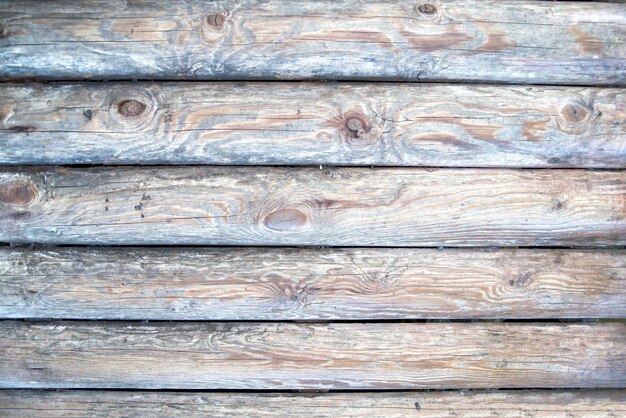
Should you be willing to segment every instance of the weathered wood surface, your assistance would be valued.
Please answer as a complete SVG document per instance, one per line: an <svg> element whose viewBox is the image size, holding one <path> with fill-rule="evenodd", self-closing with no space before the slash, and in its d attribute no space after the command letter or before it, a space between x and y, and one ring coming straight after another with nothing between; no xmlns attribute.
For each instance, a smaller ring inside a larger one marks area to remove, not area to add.
<svg viewBox="0 0 626 418"><path fill-rule="evenodd" d="M626 390L575 390L475 391L360 393L293 394L277 393L216 393L89 391L0 390L0 415L7 417L144 417L148 416L169 417L291 417L295 416L318 417L402 417L439 418L443 417L500 418L616 418L626 415Z"/></svg>
<svg viewBox="0 0 626 418"><path fill-rule="evenodd" d="M623 89L432 85L404 84L236 83L163 83L157 84L135 83L89 84L61 85L11 85L0 88L0 164L69 164L73 163L158 164L244 164L287 165L306 164L477 167L573 167L626 168L626 94Z"/></svg>
<svg viewBox="0 0 626 418"><path fill-rule="evenodd" d="M126 388L203 389L408 389L433 388L553 388L623 387L626 383L626 323L569 324L435 323L338 323L321 324L206 322L145 323L129 322L26 322L5 320L0 323L0 388Z"/></svg>
<svg viewBox="0 0 626 418"><path fill-rule="evenodd" d="M108 249L63 248L59 249L0 249L0 318L44 318L170 320L222 320L375 319L562 318L626 318L626 250L501 250L495 251L452 249L282 249L256 248L184 249Z"/></svg>
<svg viewBox="0 0 626 418"><path fill-rule="evenodd" d="M626 8L624 4L520 1L427 0L422 2L386 0L366 2L356 0L301 2L283 0L201 1L172 2L152 1L107 1L59 2L52 7L43 7L40 1L0 2L0 77L6 78L105 79L366 79L488 81L510 83L573 84L623 84L626 77Z"/></svg>
<svg viewBox="0 0 626 418"><path fill-rule="evenodd" d="M162 167L148 168L109 167L105 168L7 168L0 173L0 241L72 244L167 244L387 246L457 246L626 245L626 174L619 171L454 169L383 169L349 168L320 170L313 168Z"/></svg>

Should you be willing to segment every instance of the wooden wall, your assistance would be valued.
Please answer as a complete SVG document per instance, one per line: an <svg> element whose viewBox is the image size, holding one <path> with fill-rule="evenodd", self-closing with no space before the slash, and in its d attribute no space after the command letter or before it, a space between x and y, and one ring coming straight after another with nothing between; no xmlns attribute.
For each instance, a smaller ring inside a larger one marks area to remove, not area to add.
<svg viewBox="0 0 626 418"><path fill-rule="evenodd" d="M0 2L0 416L108 416L621 417L626 411L626 2L518 0L338 1L233 0Z"/></svg>

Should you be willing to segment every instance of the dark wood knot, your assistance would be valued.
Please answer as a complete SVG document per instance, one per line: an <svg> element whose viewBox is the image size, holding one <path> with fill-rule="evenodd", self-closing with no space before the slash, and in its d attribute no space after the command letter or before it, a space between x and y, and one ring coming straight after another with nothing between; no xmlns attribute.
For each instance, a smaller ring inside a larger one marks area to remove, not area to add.
<svg viewBox="0 0 626 418"><path fill-rule="evenodd" d="M206 24L210 27L217 29L223 29L226 20L226 16L220 13L216 13L214 14L210 14L205 17Z"/></svg>
<svg viewBox="0 0 626 418"><path fill-rule="evenodd" d="M128 99L130 100L125 100L121 101L118 105L118 113L125 117L136 117L142 114L146 109L146 105L138 101L133 99Z"/></svg>
<svg viewBox="0 0 626 418"><path fill-rule="evenodd" d="M425 3L424 4L420 4L417 9L422 14L428 16L432 16L436 14L437 12L437 8L433 4Z"/></svg>
<svg viewBox="0 0 626 418"><path fill-rule="evenodd" d="M358 114L347 114L344 120L344 125L347 135L355 139L356 139L371 131L371 127L369 122L365 116Z"/></svg>
<svg viewBox="0 0 626 418"><path fill-rule="evenodd" d="M29 178L16 178L18 179L13 179L0 183L0 203L8 204L13 206L26 207L32 204L36 200L39 193L39 189L33 180Z"/></svg>
<svg viewBox="0 0 626 418"><path fill-rule="evenodd" d="M338 115L330 121L329 125L337 128L341 137L343 138L347 146L354 149L370 149L375 146L381 138L381 132L380 128L377 124L373 124L370 118L358 111L348 111L348 112Z"/></svg>

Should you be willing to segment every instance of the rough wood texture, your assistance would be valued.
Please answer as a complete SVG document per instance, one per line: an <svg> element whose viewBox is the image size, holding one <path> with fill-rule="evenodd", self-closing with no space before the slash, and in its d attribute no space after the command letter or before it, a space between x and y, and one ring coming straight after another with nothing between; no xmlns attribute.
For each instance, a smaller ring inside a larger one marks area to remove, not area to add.
<svg viewBox="0 0 626 418"><path fill-rule="evenodd" d="M139 392L12 390L0 391L0 415L7 417L155 417L291 417L295 416L314 417L402 417L413 416L423 418L460 417L485 418L614 418L626 416L626 390L495 391L363 393L290 394L272 393L207 393Z"/></svg>
<svg viewBox="0 0 626 418"><path fill-rule="evenodd" d="M197 1L175 2L149 1L107 1L59 2L49 8L42 7L40 1L0 2L0 78L41 77L45 78L168 79L347 79L450 80L556 84L623 84L626 77L626 8L623 4L520 1L446 1L442 0L410 1L383 0L366 2L356 0L301 2L282 0Z"/></svg>
<svg viewBox="0 0 626 418"><path fill-rule="evenodd" d="M389 169L348 168L324 170L309 168L240 168L198 167L114 168L17 168L0 171L0 241L81 244L168 244L388 246L557 245L626 245L626 177L624 172L571 170Z"/></svg>
<svg viewBox="0 0 626 418"><path fill-rule="evenodd" d="M626 318L626 251L526 250L504 250L494 251L451 249L441 251L434 249L208 249L68 249L5 249L0 251L0 318L45 318L171 320L400 319L456 318Z"/></svg>
<svg viewBox="0 0 626 418"><path fill-rule="evenodd" d="M139 388L192 389L400 389L445 388L552 388L623 387L626 383L626 323L571 324L431 323L352 323L308 324L276 323L199 323L51 322L24 322L0 321L0 388Z"/></svg>
<svg viewBox="0 0 626 418"><path fill-rule="evenodd" d="M626 95L622 89L430 85L404 84L234 83L166 83L156 84L134 83L7 86L0 89L0 164L51 164L92 163L138 164L247 164L284 165L307 164L476 167L573 167L626 168Z"/></svg>

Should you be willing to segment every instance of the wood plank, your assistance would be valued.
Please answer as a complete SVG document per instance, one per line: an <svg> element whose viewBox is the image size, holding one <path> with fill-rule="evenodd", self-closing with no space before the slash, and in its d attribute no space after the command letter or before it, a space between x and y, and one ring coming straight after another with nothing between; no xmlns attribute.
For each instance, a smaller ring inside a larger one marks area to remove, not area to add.
<svg viewBox="0 0 626 418"><path fill-rule="evenodd" d="M623 84L626 77L626 9L623 4L568 2L458 0L454 1L430 0L421 2L386 0L367 2L356 0L297 2L285 0L222 0L208 3L198 0L183 3L153 1L115 2L103 1L61 2L44 9L38 0L16 2L4 1L0 4L0 77L10 79L35 77L61 79L357 79L428 81L442 80L550 84Z"/></svg>
<svg viewBox="0 0 626 418"><path fill-rule="evenodd" d="M352 165L486 167L573 167L626 168L626 94L623 89L394 84L254 83L124 83L60 85L12 85L0 87L0 164L177 164Z"/></svg>
<svg viewBox="0 0 626 418"><path fill-rule="evenodd" d="M432 388L556 388L623 387L626 383L626 323L569 324L465 323L334 323L323 324L206 322L145 323L129 322L25 322L8 320L0 322L0 388L107 388L172 389L409 389Z"/></svg>
<svg viewBox="0 0 626 418"><path fill-rule="evenodd" d="M201 249L143 248L63 248L59 249L0 249L0 318L123 319L146 320L283 320L324 319L372 320L381 319L558 318L626 318L626 250L500 250L494 251L454 249L318 249L222 248Z"/></svg>
<svg viewBox="0 0 626 418"><path fill-rule="evenodd" d="M221 167L136 168L108 167L104 168L9 168L0 172L0 241L69 244L160 244L386 246L551 246L626 245L626 173L618 171L451 169L370 169L348 168L321 170L312 168Z"/></svg>
<svg viewBox="0 0 626 418"><path fill-rule="evenodd" d="M626 415L626 390L576 390L476 391L357 393L296 394L276 393L199 393L167 392L81 391L3 390L0 394L0 415L7 417L118 417L141 416L176 417L234 417L291 417L296 416L319 417L396 417L417 416L425 418L439 418L443 416L482 418L502 417L507 418L529 417L534 418L612 418Z"/></svg>

